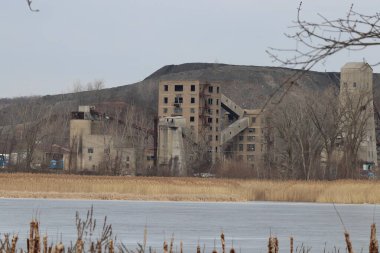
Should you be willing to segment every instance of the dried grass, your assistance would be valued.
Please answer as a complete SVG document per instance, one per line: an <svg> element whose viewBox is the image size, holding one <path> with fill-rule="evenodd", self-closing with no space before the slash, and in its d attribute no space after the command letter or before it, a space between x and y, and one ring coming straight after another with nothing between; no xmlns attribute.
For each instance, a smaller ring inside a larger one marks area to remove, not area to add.
<svg viewBox="0 0 380 253"><path fill-rule="evenodd" d="M131 200L160 200L183 201L279 201L302 202L359 203L380 203L380 181L356 180L322 181L280 181L258 180L216 179L182 178L136 177L118 177L38 174L0 174L0 197L19 198L58 198L81 199L108 199Z"/></svg>

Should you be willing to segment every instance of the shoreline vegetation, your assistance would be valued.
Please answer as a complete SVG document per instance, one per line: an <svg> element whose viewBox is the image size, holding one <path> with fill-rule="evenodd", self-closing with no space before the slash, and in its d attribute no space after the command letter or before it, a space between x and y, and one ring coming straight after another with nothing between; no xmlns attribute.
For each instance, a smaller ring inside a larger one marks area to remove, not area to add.
<svg viewBox="0 0 380 253"><path fill-rule="evenodd" d="M0 198L41 198L64 199L88 199L111 200L141 200L164 201L187 201L222 202L271 201L328 203L361 204L366 203L371 204L380 203L380 181L356 180L321 181L285 181L257 180L186 178L140 177L83 176L79 175L69 175L16 173L18 174L0 174Z"/></svg>
<svg viewBox="0 0 380 253"><path fill-rule="evenodd" d="M60 241L53 242L47 235L40 233L40 222L36 219L31 220L29 230L29 235L26 239L26 249L18 248L17 243L19 239L18 234L3 234L0 238L0 253L15 253L19 252L38 253L83 253L87 252L94 253L154 253L158 252L169 253L177 253L177 247L174 243L175 238L173 233L169 241L164 238L162 249L160 250L153 249L147 245L147 241L148 231L146 225L144 229L143 243L138 243L135 249L131 248L117 239L112 230L112 225L107 223L107 217L104 218L104 222L102 226L96 226L97 222L93 217L93 207L88 211L85 219L81 218L77 211L75 222L77 233L77 237L76 241L65 245ZM211 253L228 253L235 253L234 245L226 245L225 235L222 230L220 237L220 244L216 247L216 240L214 240L214 247ZM379 253L379 246L376 234L376 224L373 223L370 230L369 253ZM278 253L280 248L278 238L271 234L268 239L267 248L267 253ZM289 253L310 253L312 248L302 245L294 247L294 237L290 236L290 244ZM345 228L344 233L344 238L346 246L346 252L350 253L354 253L353 247L349 233ZM205 244L202 252L199 240L196 249L197 253L205 252ZM182 241L179 241L180 253L184 252ZM101 227L100 237L96 238L97 233ZM336 247L334 252L341 252ZM325 247L324 252L327 252Z"/></svg>
<svg viewBox="0 0 380 253"><path fill-rule="evenodd" d="M137 243L137 248L133 249L129 249L126 244L120 243L113 234L111 224L107 224L107 217L104 218L103 226L100 226L101 230L100 237L95 238L96 231L100 231L96 225L96 221L93 217L93 206L87 213L86 219L82 219L76 211L75 221L77 232L77 240L65 246L62 242L62 237L60 242L55 242L51 241L47 234L40 234L40 222L36 219L32 219L29 228L29 235L26 239L26 249L18 248L17 243L19 239L18 234L4 234L0 240L0 253L15 253L19 252L38 253L83 253L87 252L94 253L148 253L154 253L158 252L169 253L177 253L177 245L174 245L174 233L168 242L165 238L164 240L162 250L153 249L147 245L147 239L148 231L146 225L144 229L144 237L142 243ZM231 246L226 244L225 236L222 230L220 237L220 245L216 246L216 240L214 240L214 246L212 253L227 253L230 247L229 253L236 253L233 244L233 240ZM376 235L376 224L372 223L369 244L369 253L379 253L379 244ZM279 253L279 241L276 236L271 234L268 239L267 250L268 253ZM290 244L289 253L310 253L312 249L303 245L297 246L294 250L294 237L290 236ZM354 253L353 246L351 241L349 232L344 229L344 238L346 246L346 252L350 253ZM199 240L196 249L197 253L205 252L205 244L202 252ZM180 253L184 252L182 240L180 242ZM335 248L335 252L340 252L340 250ZM324 252L327 252L325 247Z"/></svg>

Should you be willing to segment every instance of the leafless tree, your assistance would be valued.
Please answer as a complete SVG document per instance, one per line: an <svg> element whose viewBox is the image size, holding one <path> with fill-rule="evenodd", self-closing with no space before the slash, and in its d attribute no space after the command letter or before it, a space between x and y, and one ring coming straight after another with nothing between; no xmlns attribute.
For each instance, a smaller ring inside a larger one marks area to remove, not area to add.
<svg viewBox="0 0 380 253"><path fill-rule="evenodd" d="M316 128L319 132L323 143L323 158L324 166L322 166L321 179L332 179L336 178L337 160L335 158L337 143L342 135L342 123L343 113L340 108L340 104L337 98L337 89L332 88L321 92L313 96L308 96L306 105L310 117Z"/></svg>
<svg viewBox="0 0 380 253"><path fill-rule="evenodd" d="M271 48L267 51L274 60L290 67L298 67L304 70L309 70L318 63L322 62L328 57L342 50L361 50L367 47L380 45L380 13L368 14L359 13L355 11L352 4L345 17L333 19L329 19L319 13L320 21L316 22L307 21L302 18L302 1L298 7L297 18L292 27L290 28L296 31L291 34L286 34L287 37L297 42L297 47L293 49L283 49ZM293 54L288 58L283 58L283 56L277 54L277 52L285 52Z"/></svg>
<svg viewBox="0 0 380 253"><path fill-rule="evenodd" d="M273 116L273 123L276 133L276 150L275 150L278 162L277 168L278 170L278 174L283 178L295 178L308 180L318 178L319 176L319 166L320 158L323 146L320 133L314 124L307 109L305 97L292 95L294 96L287 98L278 106L274 109Z"/></svg>
<svg viewBox="0 0 380 253"><path fill-rule="evenodd" d="M329 19L319 13L319 21L315 22L304 20L302 16L302 2L298 6L297 17L290 28L293 33L285 33L286 37L296 42L296 48L279 48L271 47L266 51L273 61L288 67L299 69L291 76L282 82L277 89L274 90L265 103L264 108L270 103L280 103L291 87L297 83L297 80L319 63L323 63L329 57L343 50L355 51L364 49L368 47L376 46L380 45L380 13L366 14L356 12L352 4L345 17ZM370 65L379 65L376 62Z"/></svg>

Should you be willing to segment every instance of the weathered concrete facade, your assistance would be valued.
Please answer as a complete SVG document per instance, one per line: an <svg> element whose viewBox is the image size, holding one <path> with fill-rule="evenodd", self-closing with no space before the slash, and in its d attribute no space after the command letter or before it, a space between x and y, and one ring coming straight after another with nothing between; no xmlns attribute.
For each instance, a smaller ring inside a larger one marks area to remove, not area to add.
<svg viewBox="0 0 380 253"><path fill-rule="evenodd" d="M340 94L339 96L342 108L356 107L360 106L360 110L364 110L363 121L365 120L365 136L362 143L360 145L358 152L358 158L362 161L377 164L376 136L375 131L374 106L373 101L373 71L369 64L362 62L351 62L344 65L341 70L340 87ZM361 122L357 122L359 125Z"/></svg>
<svg viewBox="0 0 380 253"><path fill-rule="evenodd" d="M177 174L184 175L187 173L182 173L186 164L186 155L183 142L184 137L193 139L195 143L201 143L202 140L206 142L209 147L208 149L211 154L213 164L218 160L225 160L224 148L228 145L228 157L236 159L242 159L252 165L261 166L262 155L265 149L261 131L261 127L260 110L246 110L242 108L229 98L222 94L220 85L214 83L204 82L197 80L189 81L161 81L159 84L159 94L158 115L160 119L159 127L158 150L158 170L159 174L177 175ZM222 113L227 116L223 118L221 117ZM166 166L166 170L162 169Z"/></svg>
<svg viewBox="0 0 380 253"><path fill-rule="evenodd" d="M70 167L64 169L69 169L78 172L104 173L123 174L135 175L136 169L135 149L117 145L117 140L114 140L113 136L106 132L102 131L103 118L94 110L95 108L88 106L80 106L78 112L73 112L71 121L70 122L70 142L71 152Z"/></svg>

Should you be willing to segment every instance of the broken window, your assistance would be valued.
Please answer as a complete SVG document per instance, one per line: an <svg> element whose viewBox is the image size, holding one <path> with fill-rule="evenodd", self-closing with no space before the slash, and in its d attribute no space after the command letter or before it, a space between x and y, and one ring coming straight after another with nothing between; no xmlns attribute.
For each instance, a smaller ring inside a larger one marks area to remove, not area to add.
<svg viewBox="0 0 380 253"><path fill-rule="evenodd" d="M195 90L195 85L191 85L191 91L194 92Z"/></svg>
<svg viewBox="0 0 380 253"><path fill-rule="evenodd" d="M164 104L168 104L168 97L164 97Z"/></svg>
<svg viewBox="0 0 380 253"><path fill-rule="evenodd" d="M208 89L209 93L213 93L213 86L209 86Z"/></svg>
<svg viewBox="0 0 380 253"><path fill-rule="evenodd" d="M168 91L168 85L164 85L164 91Z"/></svg>
<svg viewBox="0 0 380 253"><path fill-rule="evenodd" d="M88 153L94 153L94 148L90 147L89 149L88 147Z"/></svg>
<svg viewBox="0 0 380 253"><path fill-rule="evenodd" d="M213 99L211 98L208 99L208 104L211 105L213 104Z"/></svg>
<svg viewBox="0 0 380 253"><path fill-rule="evenodd" d="M247 139L247 141L252 142L256 141L255 140L255 136L248 136Z"/></svg>
<svg viewBox="0 0 380 253"><path fill-rule="evenodd" d="M247 144L247 151L255 151L255 144Z"/></svg>
<svg viewBox="0 0 380 253"><path fill-rule="evenodd" d="M193 116L190 117L190 122L194 122L195 121L195 117Z"/></svg>
<svg viewBox="0 0 380 253"><path fill-rule="evenodd" d="M191 103L194 104L195 102L195 98L193 96L191 99Z"/></svg>

